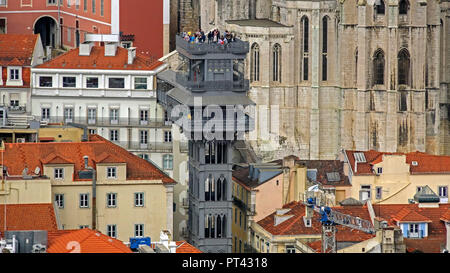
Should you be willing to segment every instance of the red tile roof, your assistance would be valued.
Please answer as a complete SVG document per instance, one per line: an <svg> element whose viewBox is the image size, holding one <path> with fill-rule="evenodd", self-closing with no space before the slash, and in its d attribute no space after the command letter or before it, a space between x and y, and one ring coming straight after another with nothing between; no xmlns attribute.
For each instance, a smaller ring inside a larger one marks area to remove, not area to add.
<svg viewBox="0 0 450 273"><path fill-rule="evenodd" d="M449 219L450 213L450 204L441 204L436 208L419 208L419 204L380 204L375 204L373 207L375 215L380 219L384 219L392 226L397 226L398 219L403 222L428 222L428 237L421 239L409 239L405 238L406 247L415 249L426 253L433 252L440 252L441 248L446 240L446 230L445 225L442 219ZM305 206L297 202L293 202L282 207L291 210L284 215L292 215L294 216L274 227L275 212L256 223L273 235L291 235L312 234L321 235L321 225L315 212L312 218L312 227L308 228L304 226L303 217L305 214ZM347 227L337 226L336 240L339 242L359 242L367 240L374 237L374 234L369 234L356 230L351 230ZM333 209L345 214L361 217L361 219L370 220L370 216L366 205L362 206L351 206L333 207ZM307 244L315 250L319 243Z"/></svg>
<svg viewBox="0 0 450 273"><path fill-rule="evenodd" d="M185 241L177 241L176 244L177 246L176 253L204 253L198 249L187 242Z"/></svg>
<svg viewBox="0 0 450 273"><path fill-rule="evenodd" d="M346 154L354 174L358 175L363 174L361 175L373 174L372 167L375 164L382 162L383 155L406 155L406 163L410 165L410 173L413 174L436 173L450 173L450 156L442 156L432 155L424 153L419 152L405 153L407 154L399 153L388 153L371 150L369 151L346 151ZM355 168L355 160L354 153L363 153L366 159L365 163L358 162L357 168ZM414 161L418 162L417 166L413 166L412 163ZM355 173L355 169L357 170Z"/></svg>
<svg viewBox="0 0 450 273"><path fill-rule="evenodd" d="M33 54L39 35L35 34L0 34L0 66L30 66L31 64Z"/></svg>
<svg viewBox="0 0 450 273"><path fill-rule="evenodd" d="M289 209L291 210L284 215L294 215L291 218L275 226L274 217L275 219L276 212L257 222L260 226L269 232L273 235L297 235L302 234L317 235L321 235L321 224L318 220L319 216L315 211L313 215L311 227L306 227L304 224L303 216L305 216L305 205L298 202L292 202L283 206L283 209ZM343 226L337 226L338 230L336 240L340 242L360 242L374 237L374 235L365 233L357 230L352 230ZM343 213L353 215L357 215L361 218L366 219L370 219L368 211L362 207L356 209L353 205L352 209L348 209L341 207L336 207L335 209Z"/></svg>
<svg viewBox="0 0 450 273"><path fill-rule="evenodd" d="M403 208L394 216L392 216L392 219L399 222L432 222L430 219L420 214L415 211L412 211L407 208Z"/></svg>
<svg viewBox="0 0 450 273"><path fill-rule="evenodd" d="M124 149L97 135L90 135L90 142L68 143L10 143L5 145L4 158L4 164L8 169L8 175L22 175L22 172L26 166L32 173L38 167L43 171L43 163L48 162L54 164L67 164L68 162L74 164L74 181L80 180L78 175L79 171L84 170L84 160L83 158L86 154L89 158L89 166L96 166L100 159L108 163L126 163L127 176L127 180L162 180L163 183L176 183L172 178L148 161L140 158ZM117 159L117 161L111 159Z"/></svg>
<svg viewBox="0 0 450 273"><path fill-rule="evenodd" d="M47 251L49 253L132 253L132 251L122 242L118 240L102 234L99 232L86 228L81 230L71 231L58 237L54 237L49 241L49 245Z"/></svg>
<svg viewBox="0 0 450 273"><path fill-rule="evenodd" d="M6 207L6 230L13 230L17 231L28 230L37 230L56 231L57 229L57 225L53 205L51 204L7 204ZM0 205L0 230L2 233L5 229L5 205Z"/></svg>
<svg viewBox="0 0 450 273"><path fill-rule="evenodd" d="M91 69L114 70L154 70L163 64L163 63L157 60L153 60L147 56L137 53L133 63L134 64L128 65L128 50L118 46L115 56L104 56L105 46L93 46L89 56L79 56L79 48L71 50L41 65L36 68L62 69Z"/></svg>
<svg viewBox="0 0 450 273"><path fill-rule="evenodd" d="M442 215L441 220L444 221L450 222L450 209L448 210Z"/></svg>

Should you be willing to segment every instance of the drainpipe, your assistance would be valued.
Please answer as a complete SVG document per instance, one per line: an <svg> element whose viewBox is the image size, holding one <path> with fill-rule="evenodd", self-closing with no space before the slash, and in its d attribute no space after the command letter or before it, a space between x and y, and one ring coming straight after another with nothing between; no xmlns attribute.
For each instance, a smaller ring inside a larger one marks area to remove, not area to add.
<svg viewBox="0 0 450 273"><path fill-rule="evenodd" d="M93 168L88 166L88 156L85 156L83 157L85 165L85 169L88 170L92 171L92 230L96 230L96 220L97 216L96 207L96 170Z"/></svg>

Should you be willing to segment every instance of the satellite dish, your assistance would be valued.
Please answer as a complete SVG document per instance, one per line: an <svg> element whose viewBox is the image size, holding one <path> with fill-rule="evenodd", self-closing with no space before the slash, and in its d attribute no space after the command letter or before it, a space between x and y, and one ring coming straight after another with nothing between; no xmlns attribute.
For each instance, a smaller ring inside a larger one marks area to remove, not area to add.
<svg viewBox="0 0 450 273"><path fill-rule="evenodd" d="M34 172L36 175L39 175L40 171L40 168L38 167L37 166Z"/></svg>

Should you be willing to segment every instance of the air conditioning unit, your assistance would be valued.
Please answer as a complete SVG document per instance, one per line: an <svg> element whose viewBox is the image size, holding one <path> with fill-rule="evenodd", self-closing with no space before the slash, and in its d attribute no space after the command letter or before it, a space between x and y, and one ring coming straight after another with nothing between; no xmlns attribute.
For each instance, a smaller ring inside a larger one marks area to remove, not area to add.
<svg viewBox="0 0 450 273"><path fill-rule="evenodd" d="M26 142L25 138L17 138L17 143L25 143Z"/></svg>

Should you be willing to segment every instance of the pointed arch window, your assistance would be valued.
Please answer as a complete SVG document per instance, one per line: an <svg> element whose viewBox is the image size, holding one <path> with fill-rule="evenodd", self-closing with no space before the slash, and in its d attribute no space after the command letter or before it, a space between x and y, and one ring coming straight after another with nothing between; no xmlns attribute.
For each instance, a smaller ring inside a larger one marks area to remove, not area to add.
<svg viewBox="0 0 450 273"><path fill-rule="evenodd" d="M205 181L205 186L204 184L205 190L205 201L214 201L214 196L213 198L214 192L214 188L213 183L214 185L214 179L211 174L210 174L206 180Z"/></svg>
<svg viewBox="0 0 450 273"><path fill-rule="evenodd" d="M410 64L410 57L409 53L407 49L401 49L398 55L398 83L401 85L409 85Z"/></svg>
<svg viewBox="0 0 450 273"><path fill-rule="evenodd" d="M327 81L327 58L328 38L328 17L326 16L324 16L322 20L322 67L322 81Z"/></svg>
<svg viewBox="0 0 450 273"><path fill-rule="evenodd" d="M383 85L384 83L384 76L385 62L385 58L383 50L379 49L375 52L373 61L374 81L374 85Z"/></svg>
<svg viewBox="0 0 450 273"><path fill-rule="evenodd" d="M301 77L303 81L308 81L308 75L309 71L308 68L309 68L308 64L309 54L309 20L305 15L301 20L301 24L303 33L302 38L302 73Z"/></svg>
<svg viewBox="0 0 450 273"><path fill-rule="evenodd" d="M273 65L273 79L271 79L275 82L281 82L281 62L280 64L281 58L281 47L279 44L275 44L273 47L272 51Z"/></svg>
<svg viewBox="0 0 450 273"><path fill-rule="evenodd" d="M255 42L252 46L251 53L251 80L252 82L259 81L260 79L260 49L258 44L256 43Z"/></svg>
<svg viewBox="0 0 450 273"><path fill-rule="evenodd" d="M222 229L222 217L223 216L219 215L216 217L217 221L217 238L223 238Z"/></svg>
<svg viewBox="0 0 450 273"><path fill-rule="evenodd" d="M401 0L399 3L399 14L402 15L406 15L408 12L409 7L409 3L408 0Z"/></svg>
<svg viewBox="0 0 450 273"><path fill-rule="evenodd" d="M375 13L378 15L384 15L385 13L385 4L383 0L376 0L375 3Z"/></svg>
<svg viewBox="0 0 450 273"><path fill-rule="evenodd" d="M206 215L205 218L205 238L210 238L210 233L211 221L211 217L210 215Z"/></svg>

